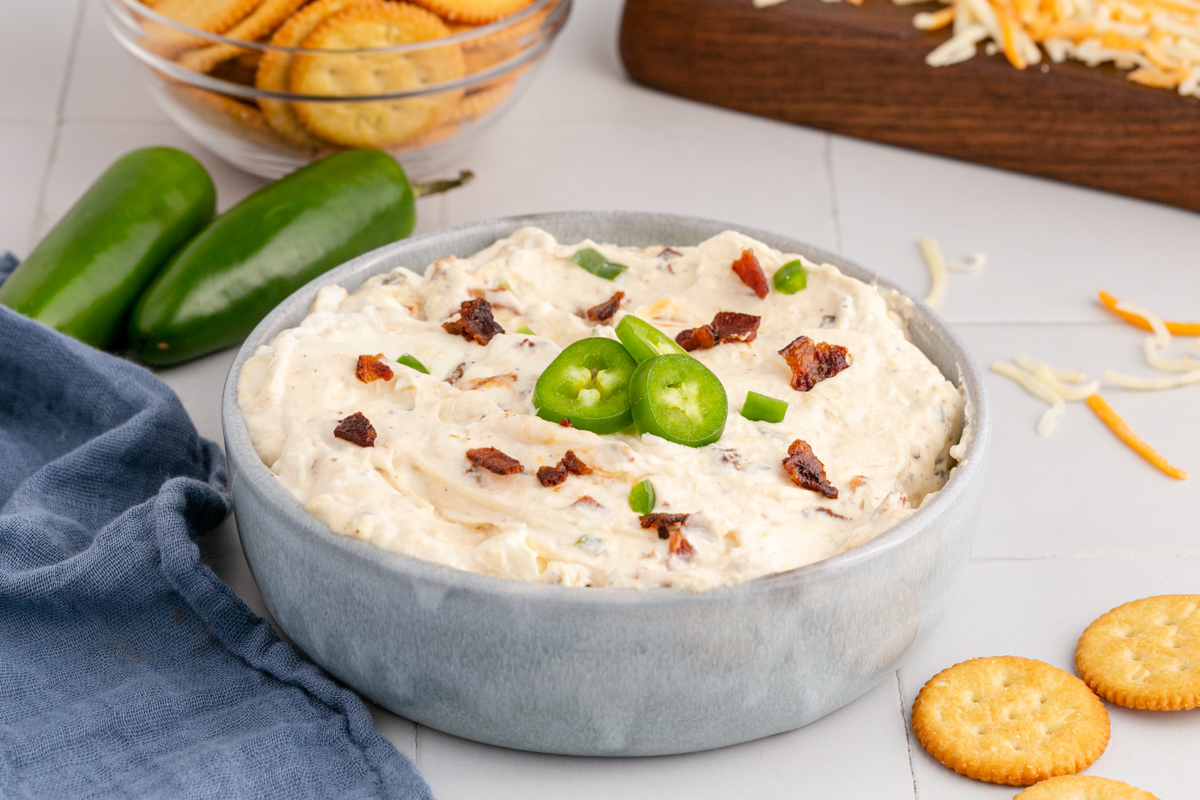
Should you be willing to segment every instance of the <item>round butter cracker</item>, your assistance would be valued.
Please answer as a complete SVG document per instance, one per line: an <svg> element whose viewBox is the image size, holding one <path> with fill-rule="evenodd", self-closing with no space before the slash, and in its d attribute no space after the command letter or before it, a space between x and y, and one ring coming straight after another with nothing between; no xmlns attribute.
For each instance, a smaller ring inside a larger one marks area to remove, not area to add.
<svg viewBox="0 0 1200 800"><path fill-rule="evenodd" d="M530 4L531 0L415 0L416 3L450 22L472 25L483 25L513 14Z"/></svg>
<svg viewBox="0 0 1200 800"><path fill-rule="evenodd" d="M1110 733L1108 715L1101 701L1076 676L1039 661L1010 656L976 658L945 669L926 682L913 704L912 727L920 744L942 764L968 777L996 784L1029 785L1048 778L1079 772L1097 759L1107 746Z"/></svg>
<svg viewBox="0 0 1200 800"><path fill-rule="evenodd" d="M1154 795L1122 782L1101 777L1071 775L1052 778L1029 787L1015 796L1013 800L1159 800Z"/></svg>
<svg viewBox="0 0 1200 800"><path fill-rule="evenodd" d="M223 34L256 8L263 0L162 0L153 6L154 11L181 24L209 33ZM167 57L173 57L179 52L187 48L203 47L211 42L205 39L148 19L142 27L148 36L147 49Z"/></svg>
<svg viewBox="0 0 1200 800"><path fill-rule="evenodd" d="M234 26L223 33L226 37L253 42L267 36L292 15L307 0L265 0ZM199 72L208 73L220 63L247 53L247 50L230 44L221 43L186 52L178 58L178 63L183 67Z"/></svg>
<svg viewBox="0 0 1200 800"><path fill-rule="evenodd" d="M272 35L269 44L281 47L299 47L318 25L330 16L364 0L316 0L295 13ZM285 101L261 98L259 104L269 124L284 137L298 145L319 150L332 148L331 144L312 133L301 123L291 104ZM284 92L289 91L289 78L294 56L291 52L280 50L268 50L263 54L256 71L255 86L263 90Z"/></svg>
<svg viewBox="0 0 1200 800"><path fill-rule="evenodd" d="M297 55L291 68L289 89L300 94L349 97L403 92L458 79L466 73L461 50L457 43L410 52L349 52ZM400 145L430 130L454 108L462 93L456 90L393 100L344 102L297 102L293 108L307 129L327 140L349 147L384 147ZM372 0L351 6L323 20L302 43L303 48L350 51L386 48L446 37L451 33L442 19L416 6L401 2Z"/></svg>
<svg viewBox="0 0 1200 800"><path fill-rule="evenodd" d="M1081 677L1099 695L1109 701L1129 708L1149 710L1184 710L1200 706L1200 595L1162 595L1133 601L1120 606L1099 617L1082 633L1076 649L1076 666Z"/></svg>

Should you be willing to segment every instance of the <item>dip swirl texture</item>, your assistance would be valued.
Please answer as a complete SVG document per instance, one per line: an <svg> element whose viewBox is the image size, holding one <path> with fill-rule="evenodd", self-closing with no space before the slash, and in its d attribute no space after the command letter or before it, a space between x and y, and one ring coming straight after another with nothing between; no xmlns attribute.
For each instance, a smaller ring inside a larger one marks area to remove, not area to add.
<svg viewBox="0 0 1200 800"><path fill-rule="evenodd" d="M727 231L694 247L627 248L593 243L562 245L544 231L526 227L469 258L448 257L432 264L423 276L402 268L367 281L353 295L337 285L321 288L306 319L249 358L238 377L238 401L259 456L292 494L332 530L392 551L466 570L521 580L575 586L707 590L813 563L870 540L907 518L947 481L963 426L963 396L905 336L903 321L878 290L829 266L805 262L807 288L793 295L772 291L762 300L730 269L743 250L752 249L767 277L795 258L740 234ZM531 401L537 377L568 344L594 335L615 339L614 326L630 312L672 335L708 323L722 310L761 316L757 339L692 352L725 384L730 408L724 435L715 443L697 449L631 432L602 436L538 418ZM790 388L791 372L778 351L801 335L848 349L852 365L803 393ZM628 507L630 489L649 478L658 496L657 513L689 514L681 529L693 552L677 554ZM482 346L441 328L469 298L486 298L504 331ZM807 441L839 495L835 500L795 485L781 464L795 439ZM748 390L787 401L790 406L782 423L752 422L739 414ZM498 475L471 465L466 450L494 447L524 464L523 474ZM539 467L556 465L568 449L593 470L546 488L534 477ZM364 447L333 437L340 419L362 413L378 433L373 447ZM587 246L629 269L610 282L569 261ZM363 383L354 375L358 356L377 354L394 377ZM587 321L582 313L624 291L620 309L608 324ZM408 353L430 370L428 376L396 362Z"/></svg>

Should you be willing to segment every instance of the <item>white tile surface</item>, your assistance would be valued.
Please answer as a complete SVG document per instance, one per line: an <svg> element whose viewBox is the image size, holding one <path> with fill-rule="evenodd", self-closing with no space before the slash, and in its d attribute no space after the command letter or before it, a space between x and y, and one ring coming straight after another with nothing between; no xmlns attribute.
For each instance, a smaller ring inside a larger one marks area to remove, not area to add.
<svg viewBox="0 0 1200 800"><path fill-rule="evenodd" d="M973 561L948 615L938 627L901 662L899 673L907 710L923 684L942 669L973 657L1011 655L1042 660L1074 674L1073 654L1078 637L1091 621L1116 606L1136 598L1171 593L1194 593L1200 581L1200 558L1099 560ZM1110 714L1111 738L1106 752L1085 773L1125 781L1165 799L1196 797L1198 780L1190 767L1200 749L1200 710L1181 712L1136 712L1106 704ZM995 800L1011 798L1017 790L985 784L959 776L936 762L914 741L913 766L920 799Z"/></svg>
<svg viewBox="0 0 1200 800"><path fill-rule="evenodd" d="M949 259L980 250L988 255L989 267L979 275L952 275L951 291L941 309L951 321L1091 321L1105 318L1093 299L1097 290L1106 289L1124 300L1152 308L1166 318L1196 313L1195 298L1200 297L1200 270L1193 268L1200 248L1200 229L1196 214L1156 204L841 137L833 137L833 172L845 256L884 274L921 297L928 291L928 273L914 243L923 235L938 237Z"/></svg>
<svg viewBox="0 0 1200 800"><path fill-rule="evenodd" d="M84 0L82 22L63 107L63 119L72 122L101 121L148 122L165 122L167 118L150 96L142 84L146 69L123 49L106 27L102 0Z"/></svg>
<svg viewBox="0 0 1200 800"><path fill-rule="evenodd" d="M0 123L0 251L10 250L23 259L32 247L37 204L50 155L54 126L48 123Z"/></svg>
<svg viewBox="0 0 1200 800"><path fill-rule="evenodd" d="M1134 375L1151 376L1142 358L1143 332L1123 323L1101 323L1092 325L1039 326L1029 325L960 325L957 329L986 373L986 385L993 406L994 422L985 514L974 553L980 557L1109 556L1200 554L1195 516L1200 504L1200 480L1172 480L1134 454L1109 431L1084 403L1070 403L1055 432L1043 439L1034 430L1046 405L1012 381L989 370L995 360L1010 360L1021 350L1062 368L1084 369L1090 377L1098 377L1107 369ZM1134 430L1178 465L1200 477L1200 425L1195 424L1195 410L1200 404L1200 385L1167 391L1142 392L1107 386L1101 393Z"/></svg>
<svg viewBox="0 0 1200 800"><path fill-rule="evenodd" d="M645 129L609 123L552 127L526 127L511 119L500 122L487 140L461 160L478 175L473 185L445 196L448 225L500 216L556 210L615 209L693 214L795 236L830 250L834 245L823 136L806 130L765 120L721 116L702 127Z"/></svg>
<svg viewBox="0 0 1200 800"><path fill-rule="evenodd" d="M728 798L883 798L903 800L914 796L896 681L888 679L860 699L804 729L721 750L679 756L633 759L577 758L523 753L469 742L422 727L419 731L417 764L439 800L555 798L653 800L676 798L724 800ZM864 768L863 755L869 753L869 768Z"/></svg>
<svg viewBox="0 0 1200 800"><path fill-rule="evenodd" d="M0 78L0 122L23 121L54 122L59 108L81 7L83 0L37 0L31 3L20 0L3 0L0 4Z"/></svg>

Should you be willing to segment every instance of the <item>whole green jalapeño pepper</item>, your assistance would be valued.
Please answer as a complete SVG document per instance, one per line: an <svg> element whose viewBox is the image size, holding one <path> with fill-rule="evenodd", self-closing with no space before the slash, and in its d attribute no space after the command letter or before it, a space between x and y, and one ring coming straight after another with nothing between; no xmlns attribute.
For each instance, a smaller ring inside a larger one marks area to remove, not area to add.
<svg viewBox="0 0 1200 800"><path fill-rule="evenodd" d="M0 289L0 303L98 348L109 348L119 343L138 297L172 255L213 218L216 189L204 167L190 155L171 148L155 147L131 151L109 167L46 235Z"/></svg>
<svg viewBox="0 0 1200 800"><path fill-rule="evenodd" d="M633 419L639 433L650 433L679 444L698 447L717 441L724 431L728 409L727 395L719 379L702 363L688 355L668 354L642 362L634 373L630 383Z"/></svg>
<svg viewBox="0 0 1200 800"><path fill-rule="evenodd" d="M132 347L145 362L162 365L185 361L241 342L275 305L313 278L354 257L409 235L415 222L414 192L440 191L467 181L469 172L456 181L412 187L400 166L389 155L377 150L347 150L319 160L254 193L215 220L174 257L138 302L130 323L129 336Z"/></svg>
<svg viewBox="0 0 1200 800"><path fill-rule="evenodd" d="M578 341L565 348L540 376L535 386L533 401L539 417L554 422L569 420L573 427L601 434L616 433L632 424L629 389L630 381L637 364L619 342L603 338L592 338Z"/></svg>

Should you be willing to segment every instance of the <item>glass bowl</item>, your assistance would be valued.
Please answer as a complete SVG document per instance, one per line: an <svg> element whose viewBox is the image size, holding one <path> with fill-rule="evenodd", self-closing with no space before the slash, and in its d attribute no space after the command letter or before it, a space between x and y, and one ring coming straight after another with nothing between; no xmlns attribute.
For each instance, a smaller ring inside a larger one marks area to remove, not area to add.
<svg viewBox="0 0 1200 800"><path fill-rule="evenodd" d="M353 147L374 147L390 153L415 177L424 177L448 164L514 102L567 20L572 0L535 0L516 13L490 24L473 27L443 23L425 11L412 12L419 23L448 35L407 44L365 49L336 48L340 41L361 41L385 26L374 18L339 40L337 30L325 37L323 50L312 46L312 30L333 14L309 13L309 19L297 19L321 2L301 6L287 21L267 20L279 27L271 34L248 18L226 33L243 31L265 41L252 41L211 33L166 17L137 0L104 0L108 26L121 44L144 66L143 76L150 93L169 116L196 141L239 168L274 180L330 152ZM340 17L359 4L346 0ZM309 48L283 43L305 41Z"/></svg>

